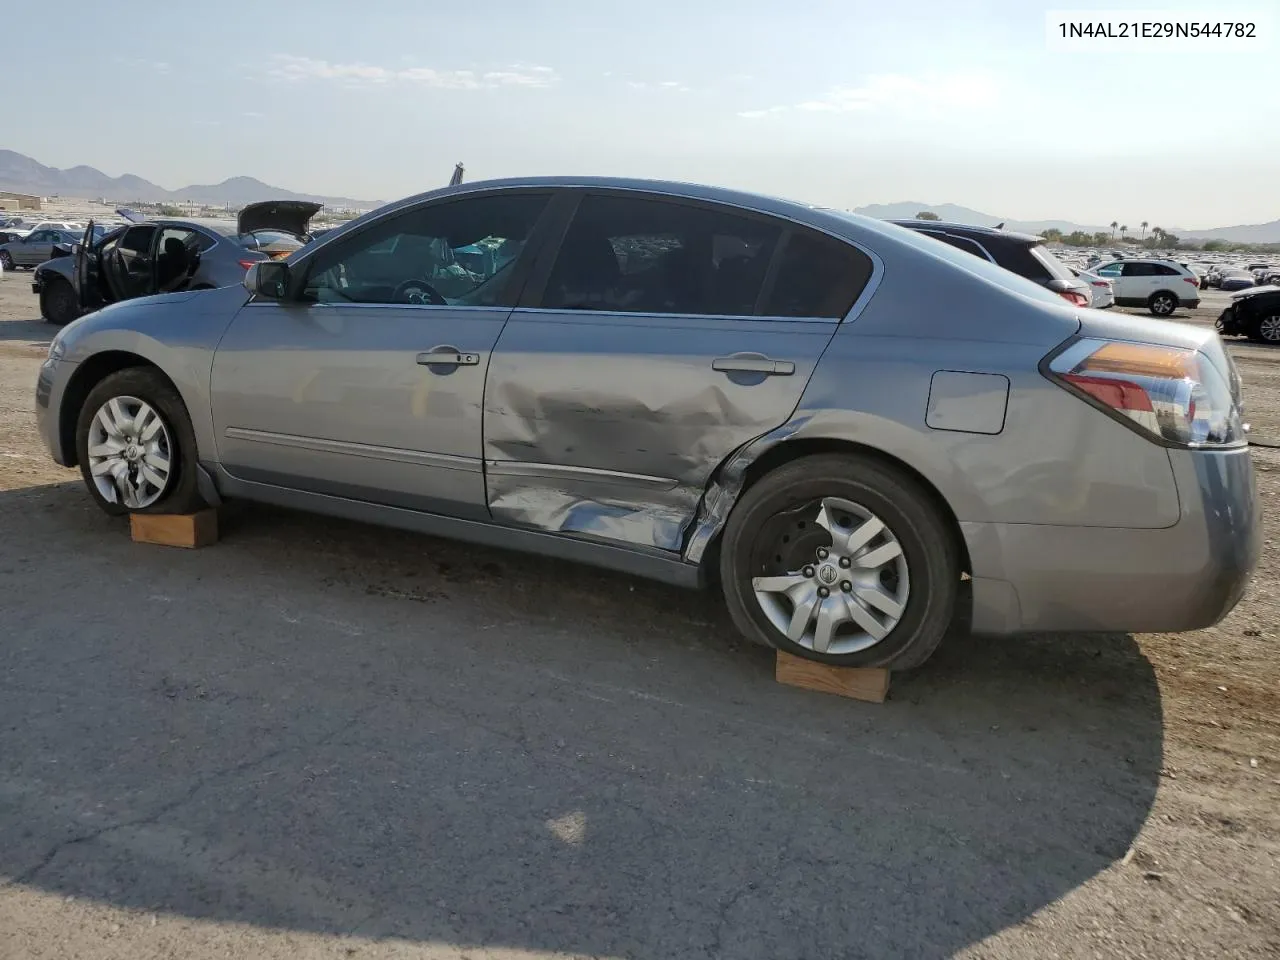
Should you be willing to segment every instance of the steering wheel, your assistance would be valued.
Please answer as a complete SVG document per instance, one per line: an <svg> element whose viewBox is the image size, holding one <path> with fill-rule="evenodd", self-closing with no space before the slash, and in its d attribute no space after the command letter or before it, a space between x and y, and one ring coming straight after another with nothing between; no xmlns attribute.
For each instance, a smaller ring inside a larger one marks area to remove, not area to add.
<svg viewBox="0 0 1280 960"><path fill-rule="evenodd" d="M395 289L392 299L394 303L443 305L448 305L448 301L433 287L424 280L411 279L400 283Z"/></svg>

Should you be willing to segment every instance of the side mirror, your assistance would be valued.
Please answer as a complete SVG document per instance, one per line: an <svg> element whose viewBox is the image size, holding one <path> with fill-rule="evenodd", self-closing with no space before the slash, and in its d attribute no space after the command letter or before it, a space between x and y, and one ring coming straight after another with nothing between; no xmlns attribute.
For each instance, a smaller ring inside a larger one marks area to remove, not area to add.
<svg viewBox="0 0 1280 960"><path fill-rule="evenodd" d="M268 260L251 264L247 269L243 282L245 287L251 294L268 299L279 300L284 299L289 288L289 270L286 263Z"/></svg>

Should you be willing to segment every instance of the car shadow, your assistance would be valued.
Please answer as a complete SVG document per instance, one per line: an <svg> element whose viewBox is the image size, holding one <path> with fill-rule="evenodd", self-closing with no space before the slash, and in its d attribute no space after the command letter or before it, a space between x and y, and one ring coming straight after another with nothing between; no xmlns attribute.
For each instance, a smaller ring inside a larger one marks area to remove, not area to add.
<svg viewBox="0 0 1280 960"><path fill-rule="evenodd" d="M1122 858L1152 807L1162 761L1162 706L1152 668L1129 636L949 640L921 672L896 678L886 704L865 704L776 685L769 652L740 642L714 598L559 562L244 504L224 510L222 542L197 552L131 544L124 522L100 515L76 483L0 493L0 586L9 600L0 663L0 877L67 896L195 918L362 937L641 958L698 956L825 957L946 956L1026 919Z"/></svg>
<svg viewBox="0 0 1280 960"><path fill-rule="evenodd" d="M0 319L0 342L20 342L29 344L35 347L48 347L58 328L37 317L33 319L13 320ZM9 282L6 274L5 283Z"/></svg>

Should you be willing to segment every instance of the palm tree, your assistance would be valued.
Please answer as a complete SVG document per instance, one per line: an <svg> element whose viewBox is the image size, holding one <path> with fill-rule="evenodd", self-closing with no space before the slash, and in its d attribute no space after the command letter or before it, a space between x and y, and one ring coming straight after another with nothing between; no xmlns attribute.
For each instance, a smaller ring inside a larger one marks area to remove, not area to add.
<svg viewBox="0 0 1280 960"><path fill-rule="evenodd" d="M1123 240L1129 228L1123 224L1119 229L1122 239Z"/></svg>
<svg viewBox="0 0 1280 960"><path fill-rule="evenodd" d="M1140 225L1141 231L1140 239L1145 239L1145 232L1149 225L1147 221L1142 221Z"/></svg>
<svg viewBox="0 0 1280 960"><path fill-rule="evenodd" d="M1113 221L1109 224L1112 232L1112 239L1114 240L1117 227L1119 226L1118 221Z"/></svg>

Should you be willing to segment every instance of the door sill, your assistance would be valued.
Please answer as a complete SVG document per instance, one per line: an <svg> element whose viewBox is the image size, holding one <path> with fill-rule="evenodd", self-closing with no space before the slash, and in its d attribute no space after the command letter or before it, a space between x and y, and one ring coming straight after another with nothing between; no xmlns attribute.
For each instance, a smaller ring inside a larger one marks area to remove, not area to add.
<svg viewBox="0 0 1280 960"><path fill-rule="evenodd" d="M236 478L219 465L216 469L218 489L224 498L235 498L417 532L449 539L552 557L651 579L687 588L699 588L706 585L701 565L685 562L676 554L651 548L627 547L573 536L543 532L490 522L463 519L325 494L309 492L261 482Z"/></svg>

